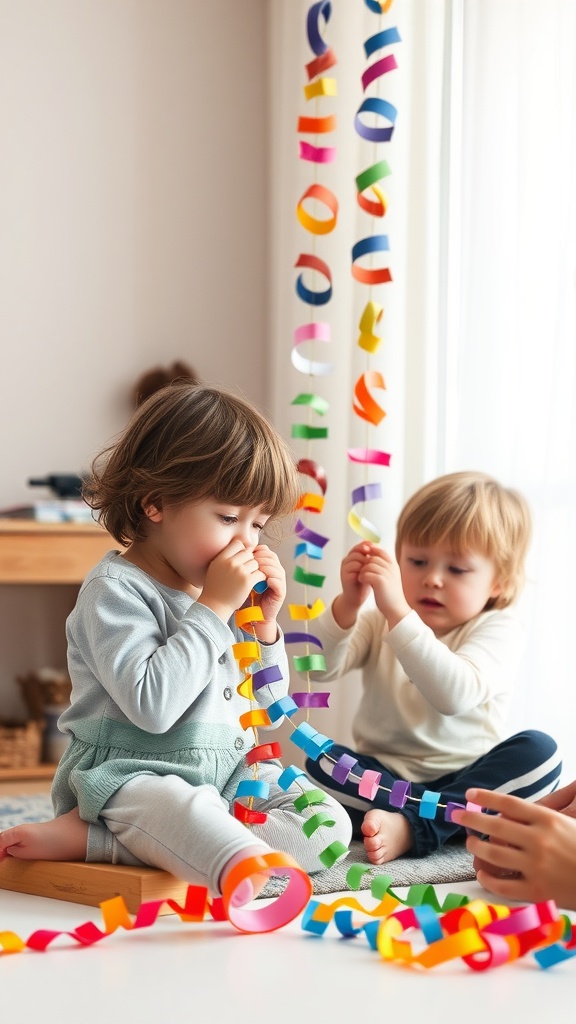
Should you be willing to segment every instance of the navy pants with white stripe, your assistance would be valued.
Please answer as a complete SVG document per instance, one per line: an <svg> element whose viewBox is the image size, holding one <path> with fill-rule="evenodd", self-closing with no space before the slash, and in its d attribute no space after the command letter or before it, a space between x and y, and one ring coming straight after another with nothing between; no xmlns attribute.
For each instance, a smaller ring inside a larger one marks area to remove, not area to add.
<svg viewBox="0 0 576 1024"><path fill-rule="evenodd" d="M462 827L445 819L444 805L450 802L465 804L467 788L474 787L498 791L534 801L556 789L560 779L562 764L556 743L548 734L535 730L526 730L508 738L464 768L423 784L411 782L408 799L402 808L389 805L389 795L395 781L403 781L373 757L357 753L347 747L335 744L316 761L308 758L305 765L307 774L346 808L351 818L355 837L361 837L360 828L366 811L373 807L403 814L409 821L413 835L413 844L409 856L422 857L443 846L446 842L463 836ZM358 796L358 779L366 769L382 774L374 800L370 801ZM332 778L332 770L342 754L347 754L359 763L352 768L347 780L341 785ZM421 798L426 790L441 795L435 818L420 816Z"/></svg>

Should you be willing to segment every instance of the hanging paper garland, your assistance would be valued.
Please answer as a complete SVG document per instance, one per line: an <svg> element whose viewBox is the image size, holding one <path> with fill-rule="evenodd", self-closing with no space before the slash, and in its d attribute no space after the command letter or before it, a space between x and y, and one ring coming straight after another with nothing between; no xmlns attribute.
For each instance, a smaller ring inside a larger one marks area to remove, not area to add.
<svg viewBox="0 0 576 1024"><path fill-rule="evenodd" d="M298 464L299 472L315 483L318 490L308 490L300 497L299 508L306 521L308 515L318 516L324 511L328 484L326 473L316 459L311 457L310 444L328 441L328 426L310 420L310 416L325 417L329 411L329 403L315 391L315 379L326 377L334 371L334 363L316 358L317 343L331 343L331 327L328 319L316 320L316 311L330 303L333 293L332 273L327 261L316 253L316 244L332 233L337 224L339 208L338 199L330 188L317 180L318 170L336 161L336 147L324 144L324 137L337 129L337 119L334 113L322 110L319 105L337 97L337 81L324 73L337 64L336 56L325 40L324 32L331 18L332 6L329 0L311 4L306 17L306 34L314 58L306 65L307 83L304 87L304 101L316 103L316 114L298 118L297 133L315 136L313 141L300 140L299 158L310 164L316 179L304 191L296 207L297 220L310 237L314 252L300 254L295 265L301 271L296 281L297 298L309 307L307 321L295 329L292 357L293 367L310 378L308 387L292 401L293 405L307 407L309 415L308 423L293 424L291 437L308 442L308 451ZM295 657L294 664L306 672L326 668L323 654L310 650L310 645L322 647L309 628L309 622L325 608L320 598L308 602L308 591L322 589L326 575L313 569L309 560L321 561L328 538L310 529L307 522L298 520L295 530L296 535L294 581L304 587L304 604L288 606L291 616L304 624L304 629L286 635L286 644L304 644L306 654ZM328 706L329 693L313 693L308 675L307 690L293 694L290 715L298 708L304 709L307 717L310 709ZM305 728L294 728L293 740L302 750L316 749ZM311 346L311 355L303 355L305 343ZM305 275L312 273L312 285L308 284Z"/></svg>
<svg viewBox="0 0 576 1024"><path fill-rule="evenodd" d="M393 277L387 258L382 259L381 265L374 265L374 260L382 254L386 255L391 250L387 234L372 233L356 242L352 248L351 274L354 281L371 289L377 286L391 284ZM354 120L355 131L362 139L378 145L391 142L397 114L396 107L378 95L366 97L361 103ZM356 176L357 201L361 210L374 218L384 218L389 205L380 185L381 180L392 173L388 161L381 158ZM370 393L371 388L385 388L384 376L370 366L359 378L355 386L354 414L376 429L386 414ZM363 486L354 488L348 522L353 531L364 539L379 543L381 535L379 529L362 514L367 501L379 499L382 495L381 483L368 483L365 477ZM359 320L358 347L366 352L368 358L376 354L382 339L376 332L385 308L370 295ZM394 53L388 53L371 64L362 72L361 81L364 93L375 84L379 91L383 76L399 68ZM390 463L390 455L367 444L365 448L349 448L348 456L351 463L387 467ZM364 47L366 57L402 41L396 27L381 30L366 41ZM394 2L378 3L365 1L371 11L379 15L388 11ZM365 124L364 116L371 114L390 123L381 128Z"/></svg>

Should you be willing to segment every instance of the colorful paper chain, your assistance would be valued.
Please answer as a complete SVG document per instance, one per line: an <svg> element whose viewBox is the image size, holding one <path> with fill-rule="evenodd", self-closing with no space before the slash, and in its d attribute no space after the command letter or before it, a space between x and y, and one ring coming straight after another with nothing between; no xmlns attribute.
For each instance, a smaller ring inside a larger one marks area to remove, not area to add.
<svg viewBox="0 0 576 1024"><path fill-rule="evenodd" d="M449 893L441 907L433 886L411 886L405 900L391 892L389 876L380 876L372 880L371 895L378 903L369 910L352 897L341 897L329 905L310 900L302 916L302 930L323 937L331 920L343 937L352 938L364 933L370 945L384 960L404 965L430 968L458 958L473 970L480 971L499 966L531 953L540 967L546 969L576 956L576 929L568 917L560 914L552 901L511 908ZM185 923L200 923L208 916L217 921L229 920L244 932L275 930L283 925L274 922L274 904L260 910L245 911L240 923L226 914L225 899L210 900L204 887L188 886L183 907L172 899L144 902L132 919L121 896L102 902L103 928L88 920L72 930L39 929L24 940L13 931L0 931L0 955L29 951L46 952L55 941L65 935L85 948L94 945L120 929L133 931L152 927L165 904ZM268 861L247 866L247 870L287 872L281 856L275 866ZM347 873L352 887L359 887L360 874L350 878L352 869ZM354 913L370 920L360 924L354 924ZM414 939L424 948L415 953L412 944Z"/></svg>
<svg viewBox="0 0 576 1024"><path fill-rule="evenodd" d="M364 933L372 949L378 951L384 960L404 965L431 968L459 958L472 970L482 971L508 963L531 952L541 968L547 968L576 956L576 930L568 916L560 914L554 902L549 901L512 908L452 894L440 905L433 886L411 886L404 901L390 891L392 878L382 875L372 881L370 894L380 902L369 911L352 897L342 897L328 905L311 900L302 916L302 929L320 937L332 920L342 936L349 938ZM366 923L355 924L352 912L371 919ZM348 872L349 888L358 887Z"/></svg>
<svg viewBox="0 0 576 1024"><path fill-rule="evenodd" d="M389 788L381 785L381 773L366 769L359 775L353 773L359 762L345 753L335 760L328 755L335 741L315 730L306 720L296 726L291 723L293 730L290 740L314 761L324 754L332 763L332 779L340 786L351 780L357 782L359 796L372 801L378 791L389 793L389 805L401 809L409 799L419 804L419 816L433 820L441 808L447 821L451 821L454 809L480 810L479 806L469 801L465 804L452 801L442 802L440 793L425 790L421 797L411 796L411 782L398 780ZM312 694L305 692L284 696L265 709L253 707L239 718L242 729L253 728L255 745L246 756L246 763L253 768L253 779L241 782L235 795L234 816L247 825L262 824L267 815L254 809L254 799L267 799L270 786L258 779L258 761L281 759L282 753L279 743L259 743L258 728L277 723L284 718L289 721L301 708L325 706L328 694ZM251 674L251 667L260 660L260 648L254 632L254 640L233 644L233 653L245 675L237 689L239 694L252 702L255 691L265 685L283 679L278 665L262 668ZM246 632L263 618L261 607L252 605L235 613L236 624ZM299 813L306 807L320 805L327 800L323 790L301 788L301 794L294 803ZM319 855L323 866L328 868L344 857L349 851L339 842L334 842ZM322 825L330 827L335 824L328 812L320 810L302 826L309 837ZM291 764L281 774L277 782L285 791L300 778L307 778L303 770ZM313 654L293 661L299 671L321 667L323 655ZM305 634L286 634L286 643L312 640L321 647L320 641ZM249 800L248 806L240 801L246 796Z"/></svg>

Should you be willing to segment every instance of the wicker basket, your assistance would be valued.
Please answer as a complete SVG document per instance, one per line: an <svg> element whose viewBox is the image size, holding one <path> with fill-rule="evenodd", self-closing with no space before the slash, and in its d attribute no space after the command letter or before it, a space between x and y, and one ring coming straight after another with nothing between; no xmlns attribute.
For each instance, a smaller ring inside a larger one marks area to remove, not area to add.
<svg viewBox="0 0 576 1024"><path fill-rule="evenodd" d="M35 720L24 722L18 722L0 721L0 769L18 769L38 766L41 760L43 731L44 727L43 723Z"/></svg>
<svg viewBox="0 0 576 1024"><path fill-rule="evenodd" d="M54 705L63 709L69 704L71 689L71 681L67 674L53 672L49 675L40 673L30 673L26 676L17 678L26 707L27 712L32 719L43 721L46 707Z"/></svg>

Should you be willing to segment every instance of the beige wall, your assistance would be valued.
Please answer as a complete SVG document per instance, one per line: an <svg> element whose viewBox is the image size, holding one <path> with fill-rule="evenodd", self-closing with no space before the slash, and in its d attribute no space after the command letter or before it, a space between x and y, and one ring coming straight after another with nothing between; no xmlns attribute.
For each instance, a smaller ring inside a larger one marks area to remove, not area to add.
<svg viewBox="0 0 576 1024"><path fill-rule="evenodd" d="M266 408L266 51L266 0L39 0L0 0L0 436L2 440L0 506L46 495L27 487L27 478L54 472L80 472L97 449L122 427L130 410L130 388L143 370L181 358L191 363L204 380L240 387L246 395ZM46 597L38 588L0 588L0 716L19 711L14 675L63 659L62 617L74 601L74 592L65 587Z"/></svg>

